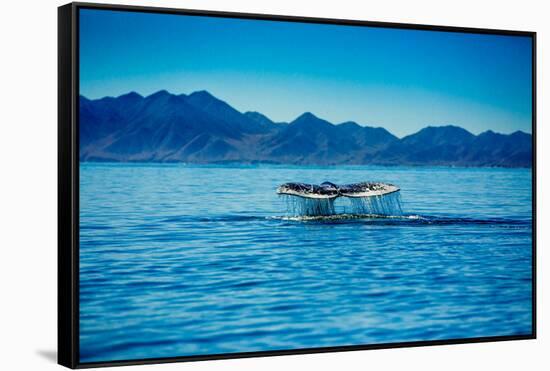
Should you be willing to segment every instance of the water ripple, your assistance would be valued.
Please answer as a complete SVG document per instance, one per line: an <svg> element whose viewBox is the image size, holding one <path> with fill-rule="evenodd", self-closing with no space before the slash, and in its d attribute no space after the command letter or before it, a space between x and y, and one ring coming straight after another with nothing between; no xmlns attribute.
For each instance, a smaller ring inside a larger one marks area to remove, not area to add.
<svg viewBox="0 0 550 371"><path fill-rule="evenodd" d="M134 165L81 165L80 297L81 361L101 361L330 346L486 336L525 334L531 330L531 237L532 233L530 171L510 169L432 169L355 167L351 169L263 167L259 168ZM277 184L297 180L313 183L328 179L347 184L364 178L400 184L404 214L394 216L343 214L320 218L285 216L285 205L274 192ZM215 196L202 191L201 184L217 184L224 179L223 191Z"/></svg>

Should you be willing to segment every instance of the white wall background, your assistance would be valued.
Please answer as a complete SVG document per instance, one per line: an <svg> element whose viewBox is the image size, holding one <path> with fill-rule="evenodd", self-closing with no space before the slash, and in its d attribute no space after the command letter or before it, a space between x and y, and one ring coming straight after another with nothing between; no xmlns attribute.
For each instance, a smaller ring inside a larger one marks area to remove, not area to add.
<svg viewBox="0 0 550 371"><path fill-rule="evenodd" d="M56 341L56 172L57 144L56 129L57 38L57 7L65 2L57 0L4 1L0 13L0 304L0 369L43 371L61 369L55 364ZM550 132L546 125L546 93L550 80L544 67L550 60L550 24L544 1L468 0L442 1L438 0L360 1L250 0L163 0L159 1L143 0L127 1L119 0L118 3L275 14L491 28L538 31L538 260L539 336L538 340L336 353L129 367L125 369L178 370L186 371L235 370L241 371L310 369L323 370L408 369L417 370L493 370L544 369L544 363L550 364L550 324L547 295L550 264L547 246L550 241L550 204L545 192L550 186L546 160L550 162Z"/></svg>

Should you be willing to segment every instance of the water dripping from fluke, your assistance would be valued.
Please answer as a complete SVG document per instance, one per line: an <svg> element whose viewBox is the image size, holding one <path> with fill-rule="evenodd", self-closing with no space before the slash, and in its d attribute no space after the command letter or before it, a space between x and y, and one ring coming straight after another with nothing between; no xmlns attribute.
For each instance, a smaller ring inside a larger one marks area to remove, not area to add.
<svg viewBox="0 0 550 371"><path fill-rule="evenodd" d="M392 184L367 182L344 185L338 185L329 182L325 182L319 185L300 183L285 183L277 188L277 193L284 198L286 206L286 215L290 217L301 217L312 218L333 217L341 215L351 217L402 216L403 212L399 189L400 188Z"/></svg>

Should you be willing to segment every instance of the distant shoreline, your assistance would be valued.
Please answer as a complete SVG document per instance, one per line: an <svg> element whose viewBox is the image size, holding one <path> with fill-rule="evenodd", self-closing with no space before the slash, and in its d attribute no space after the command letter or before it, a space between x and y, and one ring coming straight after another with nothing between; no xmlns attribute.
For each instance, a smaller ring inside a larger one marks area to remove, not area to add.
<svg viewBox="0 0 550 371"><path fill-rule="evenodd" d="M320 168L341 168L362 167L385 168L437 168L460 169L521 169L532 170L532 166L481 166L459 165L429 164L297 164L285 163L263 162L237 162L231 161L209 162L195 162L173 161L172 162L162 161L92 161L88 160L84 161L80 160L78 165L87 164L99 164L114 165L121 164L144 165L173 165L196 166L237 166L261 167L264 166L305 168L303 167Z"/></svg>

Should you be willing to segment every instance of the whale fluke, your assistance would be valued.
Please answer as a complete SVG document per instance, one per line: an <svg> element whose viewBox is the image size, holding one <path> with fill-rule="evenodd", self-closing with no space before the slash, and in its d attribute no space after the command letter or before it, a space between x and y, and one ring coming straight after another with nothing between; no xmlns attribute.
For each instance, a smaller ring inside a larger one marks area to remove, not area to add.
<svg viewBox="0 0 550 371"><path fill-rule="evenodd" d="M295 196L313 199L334 199L341 196L353 198L369 197L374 196L380 196L396 192L400 190L397 186L391 184L375 182L365 182L343 185L339 185L329 182L324 182L319 185L315 184L297 183L287 183L280 185L277 189L278 194Z"/></svg>
<svg viewBox="0 0 550 371"><path fill-rule="evenodd" d="M321 199L331 199L335 198L339 196L338 186L329 182L325 182L320 185L313 184L299 183L287 183L280 185L277 189L277 193L281 194L297 196L306 198Z"/></svg>
<svg viewBox="0 0 550 371"><path fill-rule="evenodd" d="M397 186L390 184L374 182L361 182L363 183L358 183L340 186L339 191L342 196L355 198L359 197L363 197L380 196L396 192L400 190Z"/></svg>

